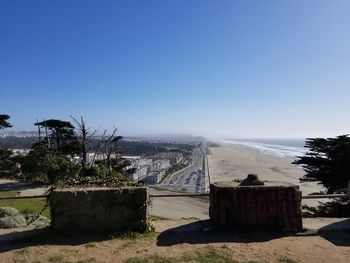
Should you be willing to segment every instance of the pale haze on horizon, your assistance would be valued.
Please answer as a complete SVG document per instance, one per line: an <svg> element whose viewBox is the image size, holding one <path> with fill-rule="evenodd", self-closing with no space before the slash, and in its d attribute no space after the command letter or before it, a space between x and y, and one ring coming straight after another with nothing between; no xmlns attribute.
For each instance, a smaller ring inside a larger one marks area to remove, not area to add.
<svg viewBox="0 0 350 263"><path fill-rule="evenodd" d="M350 2L344 0L276 1L205 1L189 0L167 1L81 1L0 1L0 85L1 97L0 114L10 114L14 130L35 130L33 124L37 119L48 118L71 120L70 115L77 117L84 116L90 127L112 129L114 124L122 135L188 134L227 138L286 138L329 137L350 133L350 15Z"/></svg>

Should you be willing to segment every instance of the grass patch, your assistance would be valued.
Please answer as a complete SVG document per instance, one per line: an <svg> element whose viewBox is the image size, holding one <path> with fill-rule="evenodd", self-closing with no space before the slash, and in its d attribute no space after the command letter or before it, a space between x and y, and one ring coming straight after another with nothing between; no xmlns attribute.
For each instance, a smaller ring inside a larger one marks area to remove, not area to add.
<svg viewBox="0 0 350 263"><path fill-rule="evenodd" d="M64 248L65 249L61 249L61 252L67 255L74 255L72 256L77 255L79 254L79 250L74 249Z"/></svg>
<svg viewBox="0 0 350 263"><path fill-rule="evenodd" d="M29 249L28 248L25 248L18 250L16 253L20 255L28 255L29 253Z"/></svg>
<svg viewBox="0 0 350 263"><path fill-rule="evenodd" d="M126 260L124 263L169 263L182 262L180 261L175 261L175 259L173 258L169 258L163 257L156 255L151 255L153 256L143 257L134 257Z"/></svg>
<svg viewBox="0 0 350 263"><path fill-rule="evenodd" d="M165 257L157 255L157 254L149 256L141 257L135 257L127 259L124 263L176 263L187 262L210 263L239 263L239 261L234 260L229 252L219 249L208 247L197 252L190 254L185 254L179 257ZM249 261L252 263L254 261Z"/></svg>
<svg viewBox="0 0 350 263"><path fill-rule="evenodd" d="M80 260L77 261L77 260L73 258L72 260L68 257L73 256L77 256L78 251L75 255L74 253L72 254L71 255L69 254L73 252L69 250L66 251L63 251L64 254L59 254L52 256L51 256L45 261L43 262L61 263L95 263L97 262L95 258L91 258Z"/></svg>
<svg viewBox="0 0 350 263"><path fill-rule="evenodd" d="M284 258L280 258L278 262L283 263L297 263L299 262L292 259L285 257Z"/></svg>
<svg viewBox="0 0 350 263"><path fill-rule="evenodd" d="M51 256L47 259L49 263L50 262L63 262L64 258L64 256L62 255L54 255L56 256Z"/></svg>
<svg viewBox="0 0 350 263"><path fill-rule="evenodd" d="M0 197L14 197L18 195L19 194L15 191L9 190L0 190Z"/></svg>
<svg viewBox="0 0 350 263"><path fill-rule="evenodd" d="M57 256L52 256L48 258L45 262L60 263L91 263L95 263L97 262L95 258L91 258L84 260L77 260L79 261L73 260L74 261L69 260L62 255L55 255Z"/></svg>
<svg viewBox="0 0 350 263"><path fill-rule="evenodd" d="M44 207L46 203L46 199L33 198L29 198L27 199L16 199L4 200L0 200L0 207L11 207L15 208L21 212L29 212L35 215L39 213ZM42 215L48 218L50 218L50 210L51 209L47 208L43 211Z"/></svg>
<svg viewBox="0 0 350 263"><path fill-rule="evenodd" d="M150 222L155 221L159 221L168 220L170 219L163 217L154 215L150 215L149 214L148 219Z"/></svg>
<svg viewBox="0 0 350 263"><path fill-rule="evenodd" d="M151 231L147 231L142 233L131 231L126 232L118 235L114 236L114 238L125 240L138 240L148 238L155 238L157 237L157 233L153 230Z"/></svg>
<svg viewBox="0 0 350 263"><path fill-rule="evenodd" d="M125 241L123 245L121 247L122 249L133 246L133 245L137 244L138 239L139 240L146 239L156 239L157 235L159 235L155 232L154 228L150 228L150 230L148 230L142 233L131 231L119 234L116 236L113 237Z"/></svg>
<svg viewBox="0 0 350 263"><path fill-rule="evenodd" d="M98 243L94 241L92 241L88 242L85 246L85 248L96 248Z"/></svg>

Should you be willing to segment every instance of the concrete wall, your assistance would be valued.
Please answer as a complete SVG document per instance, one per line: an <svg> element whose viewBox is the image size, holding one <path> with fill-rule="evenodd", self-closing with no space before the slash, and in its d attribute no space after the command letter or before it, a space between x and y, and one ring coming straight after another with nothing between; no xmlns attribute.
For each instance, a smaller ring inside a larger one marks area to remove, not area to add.
<svg viewBox="0 0 350 263"><path fill-rule="evenodd" d="M58 230L70 229L77 230L109 230L114 231L132 229L130 230L143 231L146 227L146 223L148 196L147 188L143 187L130 187L126 188L92 188L78 189L74 188L70 189L57 189L52 192L50 199L52 222L51 224L53 229Z"/></svg>
<svg viewBox="0 0 350 263"><path fill-rule="evenodd" d="M209 211L210 219L216 224L225 226L241 228L255 228L275 230L294 231L302 231L301 202L301 193L296 185L280 182L265 182L265 186L238 186L238 184L233 182L228 183L216 183L210 185L210 207Z"/></svg>

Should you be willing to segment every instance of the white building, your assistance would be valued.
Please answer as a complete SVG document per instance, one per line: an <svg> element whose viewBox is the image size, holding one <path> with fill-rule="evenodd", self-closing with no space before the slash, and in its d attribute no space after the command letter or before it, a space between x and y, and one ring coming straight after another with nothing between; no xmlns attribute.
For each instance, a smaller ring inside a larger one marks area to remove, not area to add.
<svg viewBox="0 0 350 263"><path fill-rule="evenodd" d="M180 152L161 152L153 156L154 161L155 160L160 159L166 159L170 160L170 164L175 164L180 162L183 158L183 154Z"/></svg>
<svg viewBox="0 0 350 263"><path fill-rule="evenodd" d="M135 172L129 175L129 179L135 181L139 181L145 179L148 173L148 167L146 166L142 167L140 167L136 168Z"/></svg>
<svg viewBox="0 0 350 263"><path fill-rule="evenodd" d="M143 158L140 156L124 156L122 157L130 162L130 166L126 167L126 169L130 169L134 167L135 171L133 174L129 175L129 179L133 180L134 181L139 181L145 179L145 178L149 172L152 165L152 159Z"/></svg>
<svg viewBox="0 0 350 263"><path fill-rule="evenodd" d="M153 171L151 172L164 170L170 167L171 166L170 161L171 160L165 159L159 159L161 160L157 160L152 163L152 170L150 171Z"/></svg>
<svg viewBox="0 0 350 263"><path fill-rule="evenodd" d="M165 174L165 170L161 170L163 171L156 172L152 172L147 175L145 179L145 183L148 184L152 185L157 184L159 183L162 178Z"/></svg>

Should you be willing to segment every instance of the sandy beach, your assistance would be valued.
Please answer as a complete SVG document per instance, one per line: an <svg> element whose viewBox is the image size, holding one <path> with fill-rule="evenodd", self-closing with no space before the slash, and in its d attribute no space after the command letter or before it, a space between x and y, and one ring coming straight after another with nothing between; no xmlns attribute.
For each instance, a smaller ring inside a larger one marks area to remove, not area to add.
<svg viewBox="0 0 350 263"><path fill-rule="evenodd" d="M210 147L211 153L208 159L210 175L213 182L231 181L237 179L244 179L250 173L254 173L258 175L261 180L274 181L280 181L289 182L298 185L304 195L324 190L322 186L315 183L300 183L299 178L303 176L305 172L299 166L292 164L290 159L277 157L264 154L254 149L242 146L229 144L231 145L220 144L220 147ZM314 205L318 205L318 200L303 200L303 204Z"/></svg>

